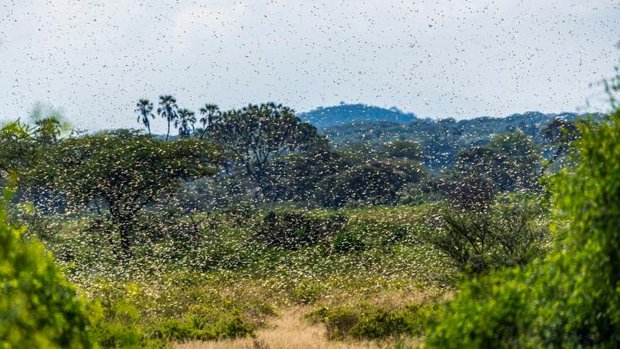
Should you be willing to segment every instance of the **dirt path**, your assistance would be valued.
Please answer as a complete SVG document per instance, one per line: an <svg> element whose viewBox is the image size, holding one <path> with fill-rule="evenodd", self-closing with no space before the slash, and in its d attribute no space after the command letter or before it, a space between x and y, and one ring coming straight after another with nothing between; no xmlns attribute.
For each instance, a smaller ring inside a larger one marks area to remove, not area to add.
<svg viewBox="0 0 620 349"><path fill-rule="evenodd" d="M368 341L360 342L347 342L327 341L325 334L325 330L323 326L309 323L302 317L308 312L307 308L298 307L283 311L280 317L271 320L266 328L257 331L256 338L248 338L232 340L205 342L190 342L176 345L174 349L289 349L341 349L364 348L392 348L397 344L394 342L384 342L380 343ZM413 339L402 343L406 347L412 347L414 343Z"/></svg>

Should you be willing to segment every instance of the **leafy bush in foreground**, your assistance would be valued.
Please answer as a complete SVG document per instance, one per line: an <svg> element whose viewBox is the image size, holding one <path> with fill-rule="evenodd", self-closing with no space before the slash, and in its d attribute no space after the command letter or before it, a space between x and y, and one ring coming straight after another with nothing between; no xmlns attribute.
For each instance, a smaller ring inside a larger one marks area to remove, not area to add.
<svg viewBox="0 0 620 349"><path fill-rule="evenodd" d="M63 277L50 256L44 249L43 245L36 241L24 241L21 236L25 230L8 225L5 210L0 207L0 347L5 348L90 348L94 346L89 334L89 322L84 305L79 299L73 286Z"/></svg>
<svg viewBox="0 0 620 349"><path fill-rule="evenodd" d="M615 348L620 346L620 253L620 160L620 109L617 109L604 124L582 127L582 139L578 141L579 163L572 173L565 173L553 181L557 191L554 198L556 216L571 223L553 252L544 259L524 268L504 271L466 285L446 310L444 318L435 328L428 341L430 347L457 348L469 347L482 348L544 347L561 348L595 347Z"/></svg>

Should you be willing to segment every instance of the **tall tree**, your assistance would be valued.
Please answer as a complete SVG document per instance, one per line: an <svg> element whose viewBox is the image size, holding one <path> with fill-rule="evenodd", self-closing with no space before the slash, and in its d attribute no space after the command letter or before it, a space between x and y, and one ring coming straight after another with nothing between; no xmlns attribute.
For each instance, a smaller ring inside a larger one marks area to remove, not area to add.
<svg viewBox="0 0 620 349"><path fill-rule="evenodd" d="M249 105L239 110L233 110L212 115L212 122L207 125L207 131L212 139L226 146L245 170L246 174L255 180L257 184L261 184L270 160L288 152L307 150L324 141L318 134L315 127L302 121L297 117L292 109L278 104L268 103L259 105Z"/></svg>
<svg viewBox="0 0 620 349"><path fill-rule="evenodd" d="M205 104L199 111L202 116L199 121L202 125L202 131L199 139L204 139L206 134L208 125L212 123L215 118L220 116L221 112L218 106L214 104Z"/></svg>
<svg viewBox="0 0 620 349"><path fill-rule="evenodd" d="M487 147L495 152L500 160L500 164L499 168L495 170L497 174L496 178L501 178L500 187L507 191L513 191L519 189L534 189L538 188L538 178L537 173L541 165L542 156L540 148L534 144L531 138L526 135L520 130L505 134L495 135L491 140Z"/></svg>
<svg viewBox="0 0 620 349"><path fill-rule="evenodd" d="M138 113L138 117L137 121L142 123L146 128L149 134L151 134L150 123L150 119L155 119L155 115L153 114L154 104L147 99L140 99L136 105L135 113Z"/></svg>
<svg viewBox="0 0 620 349"><path fill-rule="evenodd" d="M175 127L177 127L179 131L179 136L182 138L190 138L191 132L194 128L196 121L195 113L187 109L179 109L177 117L175 120Z"/></svg>
<svg viewBox="0 0 620 349"><path fill-rule="evenodd" d="M171 124L177 119L178 113L178 107L176 103L176 99L170 95L163 95L159 97L159 106L157 112L159 115L167 120L167 129L166 140L168 140L170 134Z"/></svg>
<svg viewBox="0 0 620 349"><path fill-rule="evenodd" d="M212 146L200 140L182 139L171 142L162 141L128 130L118 130L113 132L63 139L49 149L45 160L31 170L28 177L32 186L53 188L65 195L69 202L79 206L87 206L92 203L103 203L108 209L113 223L119 227L120 240L119 257L126 259L131 257L131 247L134 239L133 232L136 214L163 194L171 195L182 180L189 180L213 175L218 172L216 166L220 160L220 153Z"/></svg>
<svg viewBox="0 0 620 349"><path fill-rule="evenodd" d="M555 147L555 150L552 156L549 160L546 165L541 168L540 175L544 175L547 170L563 156L567 154L570 148L571 144L579 138L579 132L578 122L565 120L564 119L556 118L547 124L545 128L542 131L542 137L551 147Z"/></svg>

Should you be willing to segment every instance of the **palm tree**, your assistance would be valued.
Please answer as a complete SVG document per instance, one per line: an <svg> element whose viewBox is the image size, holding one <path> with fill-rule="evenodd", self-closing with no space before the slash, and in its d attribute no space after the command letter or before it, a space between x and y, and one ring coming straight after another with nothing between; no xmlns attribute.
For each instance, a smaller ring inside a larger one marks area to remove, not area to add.
<svg viewBox="0 0 620 349"><path fill-rule="evenodd" d="M176 105L176 100L173 96L169 95L163 95L159 97L159 106L157 112L161 117L166 118L168 124L167 131L166 140L168 140L170 133L170 129L172 122L176 120L178 116L177 112L178 108L177 103Z"/></svg>
<svg viewBox="0 0 620 349"><path fill-rule="evenodd" d="M135 113L138 113L138 117L137 121L142 123L146 128L150 136L151 135L150 122L149 118L156 118L152 112L154 107L152 102L147 99L140 99L136 105Z"/></svg>
<svg viewBox="0 0 620 349"><path fill-rule="evenodd" d="M194 125L196 121L195 113L187 109L179 109L178 112L178 116L175 120L175 127L178 127L179 131L180 138L190 138L190 132L194 129Z"/></svg>
<svg viewBox="0 0 620 349"><path fill-rule="evenodd" d="M214 118L220 114L220 110L218 106L214 104L205 104L199 111L202 116L199 120L202 125L202 131L200 139L203 139L207 131L208 125L212 124Z"/></svg>

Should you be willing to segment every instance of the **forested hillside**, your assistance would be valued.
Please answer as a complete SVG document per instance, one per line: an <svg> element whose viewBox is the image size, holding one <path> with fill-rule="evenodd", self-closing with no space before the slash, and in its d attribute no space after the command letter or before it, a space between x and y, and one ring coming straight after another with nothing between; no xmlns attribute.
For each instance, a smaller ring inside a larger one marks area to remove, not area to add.
<svg viewBox="0 0 620 349"><path fill-rule="evenodd" d="M362 105L342 105L334 107L320 108L311 112L300 114L301 117L319 128L320 132L326 135L334 145L340 147L362 142L378 145L387 142L407 140L417 142L422 146L424 163L435 170L451 165L459 152L469 147L486 145L494 135L511 132L519 130L532 139L535 144L544 148L549 142L544 136L544 130L551 121L558 119L568 121L584 120L589 115L573 113L546 114L538 112L529 112L501 117L479 117L456 120L452 118L424 119L402 112L395 108L387 109ZM593 118L599 120L603 115L597 114Z"/></svg>

